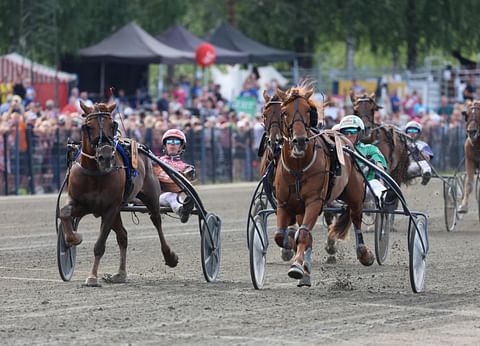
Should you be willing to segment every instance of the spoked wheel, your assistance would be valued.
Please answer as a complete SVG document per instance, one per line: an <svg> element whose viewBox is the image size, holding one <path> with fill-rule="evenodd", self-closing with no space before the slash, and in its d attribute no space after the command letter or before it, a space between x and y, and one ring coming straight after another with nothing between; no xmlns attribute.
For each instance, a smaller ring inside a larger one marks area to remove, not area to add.
<svg viewBox="0 0 480 346"><path fill-rule="evenodd" d="M268 244L268 236L266 230L266 219L260 215L257 215L254 219L254 225L249 234L250 237L249 242L250 246L249 248L250 270L252 282L255 289L262 289L264 285L266 273L266 256Z"/></svg>
<svg viewBox="0 0 480 346"><path fill-rule="evenodd" d="M443 188L444 196L444 208L445 224L447 231L452 232L455 228L457 217L457 204L456 191L457 187L454 179L448 179L447 183L444 183Z"/></svg>
<svg viewBox="0 0 480 346"><path fill-rule="evenodd" d="M60 275L63 281L69 281L73 275L75 267L76 257L76 246L68 244L65 240L63 224L57 218L57 262ZM80 218L74 218L72 224L74 231L77 231L78 225Z"/></svg>
<svg viewBox="0 0 480 346"><path fill-rule="evenodd" d="M377 213L375 221L375 252L377 263L382 266L386 261L388 256L389 244L389 236L392 223L390 219L392 215L388 213Z"/></svg>
<svg viewBox="0 0 480 346"><path fill-rule="evenodd" d="M205 218L204 222L202 223L201 242L201 248L202 268L204 276L207 282L213 282L217 279L220 267L221 244L220 240L221 220L219 217L212 213L208 213Z"/></svg>
<svg viewBox="0 0 480 346"><path fill-rule="evenodd" d="M476 196L478 211L479 221L480 219L480 175L478 174L477 173L476 182Z"/></svg>
<svg viewBox="0 0 480 346"><path fill-rule="evenodd" d="M409 252L409 270L411 287L414 293L419 293L424 291L426 264L426 257L428 250L428 226L426 217L420 216L415 217L417 229L413 223L413 216L412 216L409 223L409 242L408 246Z"/></svg>
<svg viewBox="0 0 480 346"><path fill-rule="evenodd" d="M261 192L256 198L252 207L250 216L255 220L256 217L260 211L266 209L268 206L267 198L265 194ZM247 243L249 249L250 247L250 233L255 230L255 225L250 218L249 227L247 231Z"/></svg>

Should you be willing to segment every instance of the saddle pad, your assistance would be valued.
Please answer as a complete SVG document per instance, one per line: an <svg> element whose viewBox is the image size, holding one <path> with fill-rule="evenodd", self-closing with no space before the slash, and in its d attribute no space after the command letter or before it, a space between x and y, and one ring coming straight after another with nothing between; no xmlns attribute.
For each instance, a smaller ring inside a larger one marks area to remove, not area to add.
<svg viewBox="0 0 480 346"><path fill-rule="evenodd" d="M130 147L131 151L131 164L133 169L137 169L138 167L138 143L134 140L132 138Z"/></svg>
<svg viewBox="0 0 480 346"><path fill-rule="evenodd" d="M342 143L341 139L337 136L335 136L335 143L337 154L338 160L342 166L346 166L345 165L344 153L342 147Z"/></svg>

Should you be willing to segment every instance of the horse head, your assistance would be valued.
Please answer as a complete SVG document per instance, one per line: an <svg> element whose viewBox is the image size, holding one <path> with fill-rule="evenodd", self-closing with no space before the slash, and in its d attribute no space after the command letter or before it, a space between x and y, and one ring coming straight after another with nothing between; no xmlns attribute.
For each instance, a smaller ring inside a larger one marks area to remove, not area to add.
<svg viewBox="0 0 480 346"><path fill-rule="evenodd" d="M370 136L372 128L377 125L374 118L375 112L376 111L383 108L377 104L375 99L375 95L373 92L370 96L365 93L362 95L356 95L352 89L350 93L350 98L353 106L353 110L354 114L360 117L364 123L365 127L365 137L367 138Z"/></svg>
<svg viewBox="0 0 480 346"><path fill-rule="evenodd" d="M80 105L83 111L84 122L82 126L82 155L97 162L98 168L101 172L109 172L114 169L116 146L114 139L117 129L117 124L113 119L111 114L116 107L115 103L108 105L104 103L97 103L90 107L80 101Z"/></svg>
<svg viewBox="0 0 480 346"><path fill-rule="evenodd" d="M282 111L281 106L282 102L277 94L274 94L271 98L268 94L265 89L263 95L265 102L263 113L263 117L265 129L266 133L267 143L271 150L274 155L280 151L282 142L281 125L282 127Z"/></svg>
<svg viewBox="0 0 480 346"><path fill-rule="evenodd" d="M316 107L313 101L309 100L313 93L313 89L301 86L291 88L288 92L284 92L277 88L277 93L282 101L282 136L286 139L291 150L291 156L296 159L301 158L305 156L309 140L308 134L309 130L312 125L310 116L312 107Z"/></svg>
<svg viewBox="0 0 480 346"><path fill-rule="evenodd" d="M480 135L480 100L475 100L473 101L468 101L466 104L466 109L463 114L465 118L466 126L466 131L469 137L472 141L476 141Z"/></svg>

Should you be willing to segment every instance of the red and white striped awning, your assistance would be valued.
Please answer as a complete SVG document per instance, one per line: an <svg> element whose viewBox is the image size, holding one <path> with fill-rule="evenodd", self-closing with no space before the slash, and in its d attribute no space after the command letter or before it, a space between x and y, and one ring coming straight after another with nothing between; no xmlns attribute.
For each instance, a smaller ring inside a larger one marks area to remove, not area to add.
<svg viewBox="0 0 480 346"><path fill-rule="evenodd" d="M22 80L24 78L32 78L32 83L54 83L56 78L60 82L70 82L77 79L77 75L64 72L57 71L53 68L34 62L16 53L11 53L11 54L0 56L0 82L4 80L8 82L13 82L18 79Z"/></svg>

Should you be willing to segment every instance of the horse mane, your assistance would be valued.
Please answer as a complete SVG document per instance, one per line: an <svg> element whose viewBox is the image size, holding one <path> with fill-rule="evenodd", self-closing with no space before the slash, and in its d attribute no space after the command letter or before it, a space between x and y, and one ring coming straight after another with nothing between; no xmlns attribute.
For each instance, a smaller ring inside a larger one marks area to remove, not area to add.
<svg viewBox="0 0 480 346"><path fill-rule="evenodd" d="M314 82L312 81L305 80L298 85L294 86L287 90L287 98L284 103L285 104L290 102L297 97L301 97L305 98L311 108L315 108L317 111L319 119L324 120L325 116L324 115L324 108L330 105L328 101L324 102L320 102L315 100L311 96L307 98L306 96L310 93L313 95L314 91L315 91L313 86Z"/></svg>

